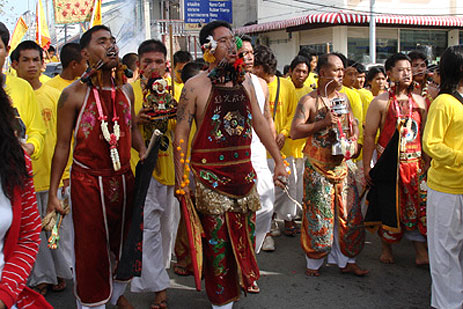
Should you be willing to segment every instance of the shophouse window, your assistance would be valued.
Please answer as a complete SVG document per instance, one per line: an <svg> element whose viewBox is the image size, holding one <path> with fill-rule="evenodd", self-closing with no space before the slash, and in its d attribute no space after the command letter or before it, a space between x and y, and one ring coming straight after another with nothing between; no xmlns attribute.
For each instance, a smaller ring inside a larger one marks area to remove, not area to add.
<svg viewBox="0 0 463 309"><path fill-rule="evenodd" d="M400 50L403 52L408 52L417 49L424 51L427 55L429 59L433 60L437 57L440 57L443 52L448 46L448 32L445 30L412 30L400 29ZM461 36L460 39L461 42Z"/></svg>
<svg viewBox="0 0 463 309"><path fill-rule="evenodd" d="M333 46L331 42L328 43L320 44L300 45L300 49L305 48L309 48L313 50L318 54L323 54L328 52L328 47L330 52L333 52Z"/></svg>
<svg viewBox="0 0 463 309"><path fill-rule="evenodd" d="M348 58L353 60L365 64L369 64L373 62L370 60L369 51L369 38L348 37ZM386 59L392 55L397 52L397 39L385 38L376 38L376 59L375 63L384 63Z"/></svg>

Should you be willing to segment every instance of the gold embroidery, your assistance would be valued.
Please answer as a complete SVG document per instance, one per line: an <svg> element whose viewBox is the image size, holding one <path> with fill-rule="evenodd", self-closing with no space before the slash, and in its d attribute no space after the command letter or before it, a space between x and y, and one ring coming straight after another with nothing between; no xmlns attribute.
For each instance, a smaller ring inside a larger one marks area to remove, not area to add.
<svg viewBox="0 0 463 309"><path fill-rule="evenodd" d="M246 196L239 198L232 198L218 192L210 189L203 185L200 181L196 181L196 188L195 192L196 200L196 207L199 212L208 215L220 215L229 212L248 213L249 211L254 212L260 209L260 201L255 185Z"/></svg>

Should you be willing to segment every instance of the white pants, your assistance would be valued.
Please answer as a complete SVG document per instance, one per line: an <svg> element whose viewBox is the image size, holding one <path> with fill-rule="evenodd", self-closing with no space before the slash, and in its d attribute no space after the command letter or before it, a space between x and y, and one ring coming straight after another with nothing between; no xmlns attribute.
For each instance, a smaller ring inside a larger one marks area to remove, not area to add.
<svg viewBox="0 0 463 309"><path fill-rule="evenodd" d="M73 245L68 243L63 247L64 242L71 242L70 237L72 226L72 217L71 220L71 224L69 224L69 219L67 215L62 223L60 231L60 238L62 235L64 239L60 239L58 249L51 250L47 246L50 233L42 230L40 234L40 242L39 249L35 263L29 278L28 285L33 287L43 283L55 285L57 284L57 277L65 279L72 279L72 274L71 267L73 266L71 255L73 251L69 252L67 261L63 253L63 249ZM46 215L48 199L48 191L36 192L38 210L42 219Z"/></svg>
<svg viewBox="0 0 463 309"><path fill-rule="evenodd" d="M124 294L127 284L128 283L124 283L112 281L112 294L110 300L111 305L116 305L119 298L121 296ZM106 305L104 304L92 307L84 306L77 300L76 301L77 305L77 309L105 309Z"/></svg>
<svg viewBox="0 0 463 309"><path fill-rule="evenodd" d="M327 264L337 264L339 268L345 268L349 262L349 264L355 263L355 258L350 258L344 255L341 250L339 244L339 239L336 219L335 221L335 225L333 233L333 241L330 253L328 255L328 259ZM324 258L317 259L309 258L306 254L307 268L313 270L318 270L323 264Z"/></svg>
<svg viewBox="0 0 463 309"><path fill-rule="evenodd" d="M212 305L212 309L232 309L233 307L234 301L229 303L228 303L224 305L219 306L217 305Z"/></svg>
<svg viewBox="0 0 463 309"><path fill-rule="evenodd" d="M67 267L71 270L71 274L74 263L74 229L72 215L72 207L70 193L70 186L68 186L63 193L61 187L58 191L58 197L61 201L67 197L70 208L70 212L64 218L60 228L60 232L59 249L65 261Z"/></svg>
<svg viewBox="0 0 463 309"><path fill-rule="evenodd" d="M427 233L430 269L432 279L431 306L440 309L461 309L463 306L463 195L450 194L437 191L428 188L427 195Z"/></svg>
<svg viewBox="0 0 463 309"><path fill-rule="evenodd" d="M170 261L172 250L175 240L179 219L179 207L174 197L174 187L163 185L152 177L149 187L144 207L144 222L143 241L142 268L141 277L136 277L132 280L131 287L131 292L157 292L162 291L169 287L169 278L166 269Z"/></svg>
<svg viewBox="0 0 463 309"><path fill-rule="evenodd" d="M276 186L275 191L275 210L278 219L282 220L291 221L296 217L298 213L298 209L296 205L291 201L283 190ZM299 178L297 175L298 173L296 163L300 164L300 169L302 173L303 164L299 163L304 159L296 159L296 161L293 157L289 157L285 159L289 163L289 167L292 173L288 177L288 191L292 197L299 199L298 195L298 177L300 180L300 201L302 201L302 174ZM274 172L274 163L273 159L268 159L268 164L271 171Z"/></svg>
<svg viewBox="0 0 463 309"><path fill-rule="evenodd" d="M274 210L274 203L275 193L273 179L272 174L268 168L262 167L256 167L255 169L257 176L257 191L259 195L261 204L261 208L256 212L256 253L259 253L263 244L266 234L270 231L272 218Z"/></svg>

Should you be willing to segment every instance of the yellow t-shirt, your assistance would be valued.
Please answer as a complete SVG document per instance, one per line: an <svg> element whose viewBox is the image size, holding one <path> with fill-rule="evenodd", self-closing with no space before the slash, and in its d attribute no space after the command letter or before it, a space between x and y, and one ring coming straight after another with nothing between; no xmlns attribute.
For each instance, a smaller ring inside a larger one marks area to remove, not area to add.
<svg viewBox="0 0 463 309"><path fill-rule="evenodd" d="M55 55L51 57L51 59L46 58L48 59L45 59L46 64L47 63L56 62L60 62L60 61L56 55Z"/></svg>
<svg viewBox="0 0 463 309"><path fill-rule="evenodd" d="M306 138L301 138L303 139L292 140L294 139L288 139L287 144L288 142L288 147L293 149L293 157L296 158L303 158L303 154L302 151L304 147L306 142ZM295 88L296 99L296 103L300 101L302 97L311 92L312 92L313 89L309 87L304 84L303 87L299 88Z"/></svg>
<svg viewBox="0 0 463 309"><path fill-rule="evenodd" d="M177 102L179 102L179 101L184 84L182 83L178 83L174 81L174 97Z"/></svg>
<svg viewBox="0 0 463 309"><path fill-rule="evenodd" d="M39 78L40 82L43 84L44 84L51 80L51 78L46 75L42 73Z"/></svg>
<svg viewBox="0 0 463 309"><path fill-rule="evenodd" d="M423 150L432 158L431 165L427 175L427 184L431 189L442 192L452 194L463 194L463 139L461 133L463 130L463 104L452 96L447 94L442 94L437 97L430 106L423 137Z"/></svg>
<svg viewBox="0 0 463 309"><path fill-rule="evenodd" d="M346 94L350 102L354 118L358 120L358 125L359 133L358 142L359 144L363 144L363 131L362 120L364 119L363 114L363 107L361 98L357 91L353 89L343 86L341 91L339 92ZM362 157L362 153L360 153L359 157L353 160L354 162L361 161Z"/></svg>
<svg viewBox="0 0 463 309"><path fill-rule="evenodd" d="M56 127L57 123L57 104L60 94L58 90L46 85L42 85L40 88L34 91L36 96L42 119L46 128L46 133L45 135L42 154L39 159L32 161L32 165L34 173L33 179L35 188L37 192L49 190L51 169L51 163L57 139L57 131Z"/></svg>
<svg viewBox="0 0 463 309"><path fill-rule="evenodd" d="M52 78L47 82L46 81L46 85L57 89L61 92L68 86L74 82L74 80L70 80L64 79L59 75L56 75L56 76Z"/></svg>
<svg viewBox="0 0 463 309"><path fill-rule="evenodd" d="M175 173L173 157L173 149L172 145L175 128L175 120L170 120L169 123L168 129L165 135L168 140L168 148L164 151L160 149L158 154L158 158L153 172L153 176L156 180L162 184L171 186L175 185ZM134 110L136 115L142 108L143 104L143 95L139 79L132 83L133 90L135 99L134 106ZM136 150L132 148L131 153L131 166L134 172L137 164L139 160L139 156ZM139 126L140 131L143 133L143 126Z"/></svg>
<svg viewBox="0 0 463 309"><path fill-rule="evenodd" d="M49 80L45 85L49 86L56 89L61 93L64 89L75 81L71 80L63 79L60 75L56 75L56 76ZM74 136L72 136L71 142L71 146L67 165L66 165L62 178L65 179L69 179L70 177L70 168L72 164L72 148L74 144Z"/></svg>
<svg viewBox="0 0 463 309"><path fill-rule="evenodd" d="M310 72L307 79L305 80L304 84L309 87L313 89L316 89L317 87L318 77L315 73L311 72Z"/></svg>
<svg viewBox="0 0 463 309"><path fill-rule="evenodd" d="M13 106L17 109L20 116L26 127L26 142L34 145L34 151L31 157L33 160L37 160L40 156L43 150L44 136L46 132L46 128L41 117L40 118L41 112L34 91L28 82L20 78L7 74L6 73L5 90L7 94L8 94L12 101Z"/></svg>
<svg viewBox="0 0 463 309"><path fill-rule="evenodd" d="M282 134L286 137L288 137L297 104L298 103L294 86L292 82L284 78L280 78L280 87L278 103L274 120L276 130L278 134ZM273 117L274 112L274 108L277 90L277 79L276 76L272 82L268 83L270 111ZM294 151L289 143L287 138L281 152L288 157L294 156Z"/></svg>
<svg viewBox="0 0 463 309"><path fill-rule="evenodd" d="M367 111L370 104L374 97L371 91L367 89L363 88L361 89L357 89L357 91L359 94L361 98L362 102L363 117L362 121L363 125L365 123Z"/></svg>

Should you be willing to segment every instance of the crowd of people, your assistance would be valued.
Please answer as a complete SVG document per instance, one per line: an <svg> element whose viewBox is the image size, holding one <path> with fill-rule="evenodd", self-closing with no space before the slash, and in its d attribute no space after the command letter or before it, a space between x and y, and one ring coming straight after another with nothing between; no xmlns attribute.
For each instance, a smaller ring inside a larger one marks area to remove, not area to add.
<svg viewBox="0 0 463 309"><path fill-rule="evenodd" d="M59 52L62 72L50 79L43 76L44 61L59 61L52 48L46 53L34 41L23 41L10 53L11 69L1 76L0 103L0 214L0 308L49 308L44 298L49 291L64 291L68 280L73 279L77 308L103 308L109 302L121 308L133 308L124 295L128 282L132 293L153 293L152 309L166 308L170 266L180 276L199 275L205 279L206 293L213 308L232 308L242 293L260 293L257 253L277 251L273 236L300 237L302 250L306 258L306 276L321 276L324 263L336 264L341 272L365 277L369 272L355 263L364 246L366 229L377 233L381 244L380 263L394 264L392 246L404 237L413 243L416 265L430 268L432 283L432 308L463 308L462 270L463 143L458 133L463 129L463 46L449 47L434 66L421 50L394 54L383 65L367 67L338 53L318 54L303 47L281 74L277 69L277 59L270 47L258 45L247 35L236 36L228 23L216 20L202 27L199 37L204 59L194 59L188 51L176 51L169 70L166 45L152 38L139 44L138 51L120 57L116 41L108 27L99 24L85 32L78 43L66 43ZM134 170L151 154L153 135L157 137L156 163L150 178L141 213L136 210ZM185 226L178 223L186 217L202 231L202 241L185 242ZM0 23L0 68L9 53L9 30ZM40 221L51 217L56 217L55 230L41 229ZM201 252L193 259L190 249L193 244ZM195 206L189 212L182 208L187 203Z"/></svg>

